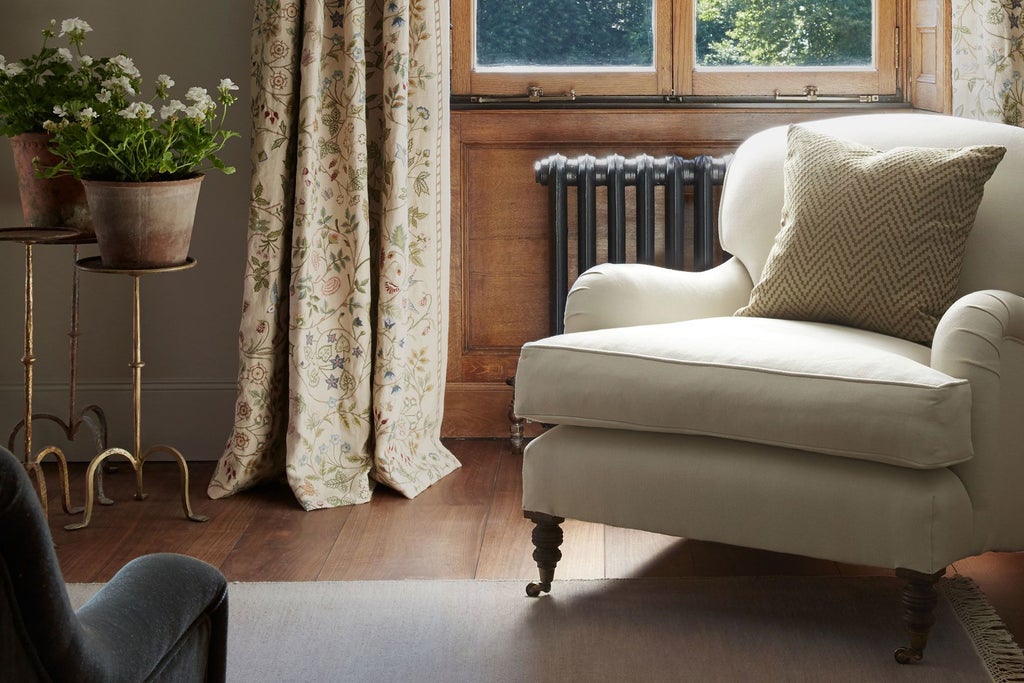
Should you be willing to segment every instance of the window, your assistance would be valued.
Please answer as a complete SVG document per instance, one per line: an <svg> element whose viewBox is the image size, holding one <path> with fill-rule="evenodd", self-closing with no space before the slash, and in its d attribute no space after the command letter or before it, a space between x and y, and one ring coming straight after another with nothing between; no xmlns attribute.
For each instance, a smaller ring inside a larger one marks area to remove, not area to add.
<svg viewBox="0 0 1024 683"><path fill-rule="evenodd" d="M666 0L452 0L453 42L453 93L458 94L482 94L523 95L532 86L541 86L549 96L574 90L580 94L605 94L628 95L666 93L671 90L671 7Z"/></svg>
<svg viewBox="0 0 1024 683"><path fill-rule="evenodd" d="M541 87L548 96L574 91L580 95L660 95L761 96L804 93L809 86L821 94L852 95L892 95L897 93L897 3L892 0L453 0L453 93L523 95L529 87Z"/></svg>
<svg viewBox="0 0 1024 683"><path fill-rule="evenodd" d="M696 62L699 66L820 67L869 67L872 62L872 0L847 0L843 2L792 0L778 2L739 0L696 0Z"/></svg>
<svg viewBox="0 0 1024 683"><path fill-rule="evenodd" d="M654 0L593 0L583 3L559 3L548 0L525 0L518 2L503 0L476 0L476 68L481 71L517 69L523 67L538 69L556 69L566 67L590 67L598 69L652 70L654 65Z"/></svg>

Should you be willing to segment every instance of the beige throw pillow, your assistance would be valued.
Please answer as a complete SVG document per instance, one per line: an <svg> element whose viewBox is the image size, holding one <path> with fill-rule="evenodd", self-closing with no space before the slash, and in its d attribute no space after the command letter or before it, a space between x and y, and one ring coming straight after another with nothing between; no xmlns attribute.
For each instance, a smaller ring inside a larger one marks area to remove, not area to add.
<svg viewBox="0 0 1024 683"><path fill-rule="evenodd" d="M940 316L954 301L967 239L987 181L1006 152L1001 146L977 146L954 149L904 147L880 151L794 125L789 128L787 155L784 166L784 199L781 229L770 252L760 282L754 287L749 304L736 315L828 322L870 330L930 345Z"/></svg>

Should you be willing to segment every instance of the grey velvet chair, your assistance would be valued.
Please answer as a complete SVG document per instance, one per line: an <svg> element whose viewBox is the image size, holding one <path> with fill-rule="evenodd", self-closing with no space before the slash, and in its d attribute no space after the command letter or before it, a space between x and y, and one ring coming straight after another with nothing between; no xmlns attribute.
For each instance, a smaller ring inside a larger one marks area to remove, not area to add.
<svg viewBox="0 0 1024 683"><path fill-rule="evenodd" d="M196 559L176 554L155 554L141 557L125 565L91 600L75 612L70 603L41 505L22 464L8 451L0 448L0 659L0 680L9 681L111 682L116 681L224 681L225 674L228 603L226 579L217 569Z"/></svg>

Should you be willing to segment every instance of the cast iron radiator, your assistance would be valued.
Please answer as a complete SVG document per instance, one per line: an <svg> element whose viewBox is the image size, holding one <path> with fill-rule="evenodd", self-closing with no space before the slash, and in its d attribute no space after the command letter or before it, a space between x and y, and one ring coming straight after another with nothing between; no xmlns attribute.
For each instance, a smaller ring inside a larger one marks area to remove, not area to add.
<svg viewBox="0 0 1024 683"><path fill-rule="evenodd" d="M644 155L628 158L616 154L602 158L586 155L570 159L557 154L535 162L535 179L549 189L549 213L552 231L552 296L550 314L550 332L557 335L564 331L564 315L571 271L576 275L601 262L624 263L630 261L678 269L705 270L715 264L715 187L723 183L730 156L720 158L704 155L689 159L674 155L660 158ZM509 407L510 439L515 452L521 453L524 443L524 420L514 414L514 397ZM598 260L599 243L607 240L607 255ZM570 214L569 205L571 195L575 195L576 215ZM605 194L606 204L599 210L598 194ZM514 377L506 381L515 389ZM573 250L576 256L575 264L570 260Z"/></svg>
<svg viewBox="0 0 1024 683"><path fill-rule="evenodd" d="M561 334L569 285L571 236L570 229L569 196L575 194L575 226L576 275L601 262L624 263L628 260L678 269L704 270L713 266L715 239L714 185L722 185L730 156L719 158L703 155L690 159L677 156L655 157L644 155L628 158L618 155L597 158L586 154L572 159L556 154L535 163L536 182L549 187L549 213L553 228L552 301L549 326L553 334ZM598 261L599 222L607 227L607 257ZM598 187L606 197L606 211L598 211ZM628 208L630 194L635 194L635 213ZM664 214L663 231L656 218L659 212ZM627 239L631 231L635 236L635 250ZM687 242L692 246L692 253L687 253ZM686 231L688 224L691 230L688 240Z"/></svg>

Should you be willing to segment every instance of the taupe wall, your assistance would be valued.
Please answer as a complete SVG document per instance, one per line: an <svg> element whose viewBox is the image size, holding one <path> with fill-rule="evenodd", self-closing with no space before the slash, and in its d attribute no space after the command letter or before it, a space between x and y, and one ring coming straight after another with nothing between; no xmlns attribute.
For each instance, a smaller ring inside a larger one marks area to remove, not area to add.
<svg viewBox="0 0 1024 683"><path fill-rule="evenodd" d="M199 265L182 273L146 276L142 279L143 447L162 442L176 447L190 460L217 459L231 428L237 364L236 344L241 300L249 177L249 48L252 0L4 0L0 28L0 54L13 61L39 49L39 30L52 18L82 17L92 25L85 51L99 57L123 51L134 58L150 89L157 74L168 73L177 83L175 93L195 84L213 90L222 76L240 84L239 99L229 116L229 126L244 135L230 142L223 158L239 170L233 177L211 172L204 181L191 250ZM81 279L79 375L78 405L100 404L109 418L112 445L131 448L131 278L83 272ZM67 417L68 336L72 266L72 247L36 247L35 410ZM11 429L23 414L24 248L18 244L0 242L0 443L6 444ZM8 142L0 140L0 226L20 225L21 213ZM34 445L61 445L72 459L88 459L92 454L87 433L71 444L46 423L36 423ZM83 256L97 253L91 245L83 248ZM22 454L20 436L14 452Z"/></svg>

